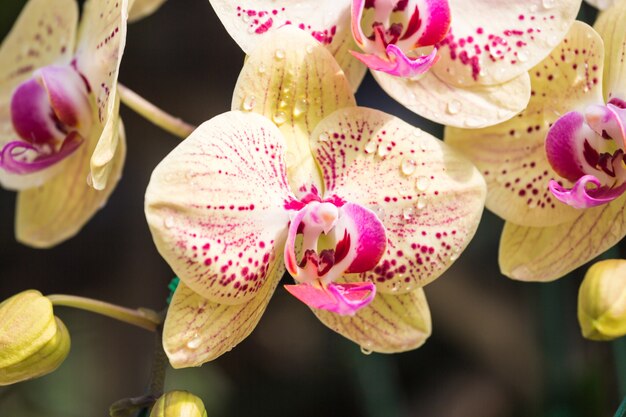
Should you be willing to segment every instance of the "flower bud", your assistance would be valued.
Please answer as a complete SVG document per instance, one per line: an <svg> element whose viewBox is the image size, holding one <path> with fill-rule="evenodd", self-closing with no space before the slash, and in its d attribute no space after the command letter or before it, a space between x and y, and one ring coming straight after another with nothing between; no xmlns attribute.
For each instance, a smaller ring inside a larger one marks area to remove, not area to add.
<svg viewBox="0 0 626 417"><path fill-rule="evenodd" d="M70 346L70 339L68 331L62 322L54 316L51 302L39 292L34 290L28 290L11 297L0 304L0 385L7 385L48 374L53 371L62 363L69 352Z"/></svg>
<svg viewBox="0 0 626 417"><path fill-rule="evenodd" d="M208 417L203 403L197 396L185 391L172 391L165 394L159 398L153 407L151 412L150 417Z"/></svg>
<svg viewBox="0 0 626 417"><path fill-rule="evenodd" d="M626 260L613 260L605 260L595 263L587 272L579 290L578 305L578 317L583 336L592 340L609 340L626 335Z"/></svg>

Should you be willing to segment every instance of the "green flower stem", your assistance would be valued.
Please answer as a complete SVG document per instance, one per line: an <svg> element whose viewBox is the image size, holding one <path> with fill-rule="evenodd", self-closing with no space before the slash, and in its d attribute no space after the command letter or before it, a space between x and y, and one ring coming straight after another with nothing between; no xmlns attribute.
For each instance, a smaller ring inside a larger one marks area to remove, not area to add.
<svg viewBox="0 0 626 417"><path fill-rule="evenodd" d="M619 407L614 416L615 417L626 417L626 397L625 397Z"/></svg>
<svg viewBox="0 0 626 417"><path fill-rule="evenodd" d="M182 120L167 113L146 100L128 88L118 82L117 90L121 101L130 108L152 123L174 135L183 139L187 137L195 130L195 126L188 124Z"/></svg>
<svg viewBox="0 0 626 417"><path fill-rule="evenodd" d="M136 309L130 309L102 301L76 296L60 294L55 294L47 296L54 306L62 306L80 309L102 315L108 317L152 331L156 331L158 326L162 323L162 318L155 312L151 310L142 308Z"/></svg>
<svg viewBox="0 0 626 417"><path fill-rule="evenodd" d="M621 337L612 342L613 352L619 392L619 395L623 397L626 396L626 337Z"/></svg>

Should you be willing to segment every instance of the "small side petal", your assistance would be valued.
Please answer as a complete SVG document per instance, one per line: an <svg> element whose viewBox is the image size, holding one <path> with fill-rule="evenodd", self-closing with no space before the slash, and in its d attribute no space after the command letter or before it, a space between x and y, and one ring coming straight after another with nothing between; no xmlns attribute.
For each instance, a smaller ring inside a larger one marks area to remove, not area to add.
<svg viewBox="0 0 626 417"><path fill-rule="evenodd" d="M526 227L507 222L503 231L500 244L499 262L502 273L511 278L524 281L550 281L560 278L613 246L626 235L626 196L622 195L619 199L601 206L578 211L579 215L573 220L551 227Z"/></svg>
<svg viewBox="0 0 626 417"><path fill-rule="evenodd" d="M348 315L353 316L357 311L366 306L373 300L376 294L376 288L374 284L370 282L356 282L352 283L330 283L327 288L322 288L316 285L307 284L285 285L286 290L305 304L314 309L319 309L329 311L341 315Z"/></svg>
<svg viewBox="0 0 626 417"><path fill-rule="evenodd" d="M507 221L526 226L551 226L572 220L580 214L574 209L557 201L548 188L549 180L560 178L546 159L545 139L550 127L563 115L574 110L584 111L589 104L601 102L601 69L603 57L602 41L592 28L581 22L575 22L563 42L543 61L530 71L532 90L532 95L527 108L517 116L506 122L485 129L461 129L446 127L445 132L445 141L468 157L479 169L486 179L488 186L487 208Z"/></svg>
<svg viewBox="0 0 626 417"><path fill-rule="evenodd" d="M246 62L237 82L233 96L232 109L255 112L265 116L277 125L285 137L287 146L286 153L287 173L292 190L297 194L303 186L315 185L321 189L321 181L309 148L309 138L315 126L327 115L337 109L356 105L350 85L331 54L318 42L303 31L292 27L286 27L264 37L264 42L253 51Z"/></svg>
<svg viewBox="0 0 626 417"><path fill-rule="evenodd" d="M555 181L551 181L549 185L551 191L557 199L577 209L585 209L602 205L614 200L623 194L626 189L626 183L614 188L603 186L601 181L593 175L585 175L578 179L571 189L564 188Z"/></svg>
<svg viewBox="0 0 626 417"><path fill-rule="evenodd" d="M128 0L111 1L107 0L88 0L84 6L79 33L79 39L76 52L76 68L86 79L95 98L96 111L95 120L99 122L103 129L110 130L111 126L107 127L108 120L117 116L116 88L120 64L126 41L128 5ZM107 175L110 170L109 164L111 159L107 161L101 156L96 158L97 162L92 161L92 170L93 184L96 189L104 189L108 179ZM114 152L109 152L109 158L113 156Z"/></svg>
<svg viewBox="0 0 626 417"><path fill-rule="evenodd" d="M447 38L438 45L441 58L433 68L434 72L447 83L458 86L485 85L499 84L513 79L526 72L546 57L564 37L576 17L581 1L577 0L522 1L514 0L504 0L495 2L491 0L450 0L450 8L452 12L451 28Z"/></svg>
<svg viewBox="0 0 626 417"><path fill-rule="evenodd" d="M411 292L401 295L384 294L378 293L370 304L357 312L354 316L343 316L322 310L312 310L321 321L331 329L361 346L364 351L371 351L383 353L390 353L401 352L415 349L422 345L431 334L431 321L430 312L423 289L419 288Z"/></svg>
<svg viewBox="0 0 626 417"><path fill-rule="evenodd" d="M118 119L115 125L116 139L119 144L112 160L110 180L105 190L96 190L87 183L89 172L89 158L99 138L97 130L92 137L81 146L67 160L62 171L49 181L39 187L21 191L18 196L16 211L15 230L17 240L27 245L40 248L48 248L60 243L76 235L92 216L105 205L121 177L126 151L125 135L122 121Z"/></svg>
<svg viewBox="0 0 626 417"><path fill-rule="evenodd" d="M274 291L284 271L284 265L281 261L273 264L272 269L268 273L267 280L255 297L245 303L234 305L221 304L209 301L193 291L182 282L178 286L171 302L164 325L163 340L164 349L172 365L175 369L197 366L212 360L229 351L244 339L253 331L265 310Z"/></svg>
<svg viewBox="0 0 626 417"><path fill-rule="evenodd" d="M496 124L509 119L524 109L529 101L531 91L529 75L525 73L503 84L488 86L479 85L463 88L456 87L443 81L430 71L417 80L395 77L381 72L373 72L374 77L382 88L393 98L413 112L438 123L456 127L479 128Z"/></svg>
<svg viewBox="0 0 626 417"><path fill-rule="evenodd" d="M283 159L284 147L282 135L268 119L254 113L228 112L214 118L198 127L186 140L182 142L155 168L146 192L145 211L155 244L160 253L185 284L200 295L214 302L230 304L240 304L251 300L261 289L275 263L282 263L281 253L289 221L285 203L293 199L287 184Z"/></svg>
<svg viewBox="0 0 626 417"><path fill-rule="evenodd" d="M348 201L362 205L376 213L385 228L387 243L385 253L375 269L361 273L359 281L373 281L380 292L407 293L438 278L453 262L472 238L481 216L486 192L484 180L470 162L442 142L393 116L372 109L354 107L336 111L318 125L311 139L311 146L324 178L326 197L336 195Z"/></svg>

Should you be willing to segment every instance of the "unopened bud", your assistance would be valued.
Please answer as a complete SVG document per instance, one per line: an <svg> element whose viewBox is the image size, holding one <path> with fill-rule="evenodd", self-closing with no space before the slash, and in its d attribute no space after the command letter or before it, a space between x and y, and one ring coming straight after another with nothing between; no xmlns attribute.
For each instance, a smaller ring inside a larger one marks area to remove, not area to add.
<svg viewBox="0 0 626 417"><path fill-rule="evenodd" d="M578 305L578 317L583 337L594 340L609 340L626 335L626 260L613 260L600 261L593 265L587 272L579 290Z"/></svg>
<svg viewBox="0 0 626 417"><path fill-rule="evenodd" d="M70 344L69 334L63 323L53 315L52 303L39 292L34 290L28 290L11 297L0 304L0 385L7 385L48 374L56 369L64 360L69 352Z"/></svg>
<svg viewBox="0 0 626 417"><path fill-rule="evenodd" d="M165 394L159 398L153 407L151 412L150 417L208 417L203 403L197 396L185 391L172 391Z"/></svg>

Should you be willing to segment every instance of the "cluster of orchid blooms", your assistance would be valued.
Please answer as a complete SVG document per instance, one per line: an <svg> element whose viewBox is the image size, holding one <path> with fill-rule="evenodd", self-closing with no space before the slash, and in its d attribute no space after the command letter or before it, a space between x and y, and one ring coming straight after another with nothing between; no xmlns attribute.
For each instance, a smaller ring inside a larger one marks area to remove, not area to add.
<svg viewBox="0 0 626 417"><path fill-rule="evenodd" d="M545 281L559 278L608 249L626 235L626 66L621 59L626 51L626 0L618 0L600 16L594 28L575 20L581 0L468 1L464 0L303 0L295 1L209 0L226 30L248 55L234 89L231 110L198 126L155 169L146 192L145 213L156 247L180 279L164 324L164 348L173 367L199 366L231 349L253 330L285 271L294 279L285 289L308 306L324 324L370 351L395 352L418 348L430 334L430 317L423 287L443 274L471 241L485 206L507 221L499 248L502 273L518 280ZM30 0L0 50L0 185L18 191L16 238L30 246L50 247L74 235L105 202L121 176L126 140L118 108L129 95L117 81L128 21L152 13L163 1L139 0L87 0L79 26L76 0ZM357 106L354 95L368 67L384 91L416 114L446 126L444 141L381 111Z"/></svg>

